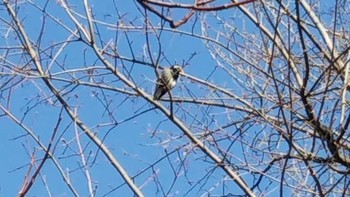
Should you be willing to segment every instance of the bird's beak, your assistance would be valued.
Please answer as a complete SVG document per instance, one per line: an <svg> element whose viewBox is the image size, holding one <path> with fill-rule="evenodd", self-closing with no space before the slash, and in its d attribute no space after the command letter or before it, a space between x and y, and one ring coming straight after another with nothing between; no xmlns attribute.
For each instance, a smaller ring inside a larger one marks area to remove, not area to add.
<svg viewBox="0 0 350 197"><path fill-rule="evenodd" d="M180 67L179 72L179 73L184 74L184 71L182 67Z"/></svg>

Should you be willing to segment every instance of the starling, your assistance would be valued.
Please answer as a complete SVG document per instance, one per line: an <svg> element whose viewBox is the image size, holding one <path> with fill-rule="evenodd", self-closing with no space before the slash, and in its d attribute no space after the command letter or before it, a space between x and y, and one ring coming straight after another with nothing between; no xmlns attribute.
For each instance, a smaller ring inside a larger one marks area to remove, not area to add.
<svg viewBox="0 0 350 197"><path fill-rule="evenodd" d="M164 68L164 69L157 80L156 88L154 94L154 100L160 100L161 97L176 86L177 79L179 78L179 74L183 71L180 65L175 65L169 68Z"/></svg>

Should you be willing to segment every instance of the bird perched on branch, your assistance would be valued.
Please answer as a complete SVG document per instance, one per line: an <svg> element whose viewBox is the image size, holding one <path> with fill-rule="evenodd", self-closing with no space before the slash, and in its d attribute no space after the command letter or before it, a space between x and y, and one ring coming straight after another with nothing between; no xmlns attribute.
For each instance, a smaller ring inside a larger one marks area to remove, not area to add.
<svg viewBox="0 0 350 197"><path fill-rule="evenodd" d="M157 80L157 82L154 94L154 100L160 100L161 97L176 86L177 80L179 78L179 74L184 71L183 70L182 67L178 65L174 65L169 68L164 68L164 69Z"/></svg>

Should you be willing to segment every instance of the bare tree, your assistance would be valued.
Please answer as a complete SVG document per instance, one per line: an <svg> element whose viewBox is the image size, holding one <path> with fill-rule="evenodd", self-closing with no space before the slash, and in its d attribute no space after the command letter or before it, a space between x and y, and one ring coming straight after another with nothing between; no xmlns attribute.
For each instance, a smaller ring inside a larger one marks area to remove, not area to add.
<svg viewBox="0 0 350 197"><path fill-rule="evenodd" d="M186 2L156 0L72 1L64 0L39 2L27 0L21 1L4 0L1 4L0 17L1 21L0 122L3 126L1 143L14 147L10 151L17 159L10 159L8 151L0 152L5 160L0 177L13 177L17 184L0 184L6 193L22 196L39 194L77 196L276 196L350 196L350 139L349 83L350 9L348 0L323 1L309 0L282 1L248 0L235 1L215 0ZM175 88L158 101L152 97L157 78L162 69L177 63L185 69Z"/></svg>

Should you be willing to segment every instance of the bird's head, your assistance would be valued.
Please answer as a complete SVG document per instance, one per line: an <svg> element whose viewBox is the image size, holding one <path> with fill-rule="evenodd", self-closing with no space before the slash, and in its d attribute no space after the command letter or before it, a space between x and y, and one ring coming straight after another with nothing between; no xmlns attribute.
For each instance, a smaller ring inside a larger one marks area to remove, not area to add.
<svg viewBox="0 0 350 197"><path fill-rule="evenodd" d="M176 74L183 73L184 72L182 67L181 66L176 64L176 65L171 66L170 69L171 69L173 73L178 73Z"/></svg>

